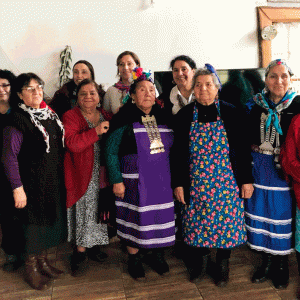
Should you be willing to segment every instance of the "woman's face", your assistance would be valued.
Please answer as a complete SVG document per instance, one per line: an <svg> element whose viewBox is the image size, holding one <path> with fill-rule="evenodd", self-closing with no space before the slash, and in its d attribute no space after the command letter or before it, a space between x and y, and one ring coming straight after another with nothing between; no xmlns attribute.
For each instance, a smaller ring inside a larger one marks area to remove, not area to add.
<svg viewBox="0 0 300 300"><path fill-rule="evenodd" d="M214 84L212 75L201 75L196 78L195 83L194 90L194 94L198 102L203 105L208 105L212 104L215 100L218 93L218 89Z"/></svg>
<svg viewBox="0 0 300 300"><path fill-rule="evenodd" d="M9 81L6 79L0 78L0 101L3 101L8 102L10 97L11 91L11 87Z"/></svg>
<svg viewBox="0 0 300 300"><path fill-rule="evenodd" d="M95 110L100 101L100 98L97 90L94 84L90 83L81 87L78 93L78 97L77 102L80 108L84 111L89 110Z"/></svg>
<svg viewBox="0 0 300 300"><path fill-rule="evenodd" d="M83 63L79 63L75 65L73 69L73 79L76 85L77 85L82 81L85 79L92 79L91 77L91 73L88 67Z"/></svg>
<svg viewBox="0 0 300 300"><path fill-rule="evenodd" d="M32 79L27 86L24 86L21 93L18 93L19 98L24 102L24 104L30 107L35 108L39 108L41 103L43 100L43 86L38 83L35 79Z"/></svg>
<svg viewBox="0 0 300 300"><path fill-rule="evenodd" d="M151 109L155 102L155 89L154 85L150 81L144 80L145 81L138 82L135 93L131 95L132 98L135 102L137 107L141 110L146 114L150 113Z"/></svg>
<svg viewBox="0 0 300 300"><path fill-rule="evenodd" d="M136 67L137 67L137 65L131 55L124 55L121 59L118 66L118 70L120 75L121 81L128 81L131 77L132 70Z"/></svg>
<svg viewBox="0 0 300 300"><path fill-rule="evenodd" d="M184 61L180 60L175 61L172 71L173 77L173 78L176 84L179 88L182 87L190 88L188 87L191 86L193 77L194 75L194 69L192 69L189 65L189 64Z"/></svg>
<svg viewBox="0 0 300 300"><path fill-rule="evenodd" d="M276 65L270 69L270 70L265 80L265 83L270 92L270 99L276 103L280 101L284 96L289 88L291 83L291 79L290 75L285 66L281 64L282 65Z"/></svg>

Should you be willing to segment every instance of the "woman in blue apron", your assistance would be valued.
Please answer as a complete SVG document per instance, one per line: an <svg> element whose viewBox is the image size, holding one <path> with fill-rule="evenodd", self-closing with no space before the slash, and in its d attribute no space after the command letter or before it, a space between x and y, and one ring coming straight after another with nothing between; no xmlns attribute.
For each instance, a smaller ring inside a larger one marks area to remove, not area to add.
<svg viewBox="0 0 300 300"><path fill-rule="evenodd" d="M195 73L193 84L196 102L186 106L178 113L175 131L174 150L172 154L172 184L177 199L183 204L182 209L183 239L187 246L185 260L191 281L198 278L204 268L212 248L217 249L216 262L216 267L213 275L215 282L218 286L225 286L229 279L229 259L232 249L246 243L246 229L244 219L244 203L243 198L250 198L253 191L251 169L251 155L246 139L246 130L243 124L243 116L235 107L218 99L218 92L221 86L220 81L212 65L205 64L205 68L199 69Z"/></svg>

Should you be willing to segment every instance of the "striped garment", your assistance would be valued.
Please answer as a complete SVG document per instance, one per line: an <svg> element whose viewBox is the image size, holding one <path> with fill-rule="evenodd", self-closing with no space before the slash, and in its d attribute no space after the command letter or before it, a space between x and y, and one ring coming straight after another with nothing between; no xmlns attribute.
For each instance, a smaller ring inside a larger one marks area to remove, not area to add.
<svg viewBox="0 0 300 300"><path fill-rule="evenodd" d="M293 238L293 201L290 187L285 180L281 169L277 169L274 160L274 156L253 152L253 161L254 163L253 172L255 183L254 185L255 189L252 198L245 201L245 209L246 225L248 233L248 243L250 247L256 250L261 251L275 255L285 255L290 254L293 250L294 245Z"/></svg>
<svg viewBox="0 0 300 300"><path fill-rule="evenodd" d="M131 154L124 156L121 160L121 168L123 180L126 187L124 199L117 198L116 204L117 210L117 232L120 238L128 243L132 246L140 248L156 248L174 245L175 239L174 205L170 179L169 153L173 140L173 132L165 126L158 126L164 146L165 152L150 155L150 142L145 127L139 123L133 124L137 147L137 154Z"/></svg>

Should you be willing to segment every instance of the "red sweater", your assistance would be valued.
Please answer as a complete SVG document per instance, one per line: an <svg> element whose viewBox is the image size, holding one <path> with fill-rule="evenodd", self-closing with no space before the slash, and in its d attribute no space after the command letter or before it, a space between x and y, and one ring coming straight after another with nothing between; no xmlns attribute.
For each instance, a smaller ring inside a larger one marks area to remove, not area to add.
<svg viewBox="0 0 300 300"><path fill-rule="evenodd" d="M293 118L288 131L283 147L281 148L280 159L281 165L284 171L287 176L287 180L289 180L289 176L292 180L293 186L298 208L300 209L300 113Z"/></svg>
<svg viewBox="0 0 300 300"><path fill-rule="evenodd" d="M68 111L63 115L63 122L65 129L65 139L66 151L64 163L65 182L67 193L67 198L66 203L68 208L72 206L85 194L92 176L94 160L94 145L98 140L99 138L94 128L90 129L79 108L76 107ZM110 120L112 116L101 108L99 110L106 120Z"/></svg>

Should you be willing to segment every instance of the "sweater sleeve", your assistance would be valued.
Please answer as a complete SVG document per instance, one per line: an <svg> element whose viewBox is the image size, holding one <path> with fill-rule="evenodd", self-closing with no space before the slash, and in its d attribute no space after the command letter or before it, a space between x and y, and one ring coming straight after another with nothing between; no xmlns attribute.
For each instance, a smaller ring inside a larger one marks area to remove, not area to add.
<svg viewBox="0 0 300 300"><path fill-rule="evenodd" d="M105 154L106 164L108 172L110 185L111 184L113 184L123 182L120 166L119 157L119 151L124 132L126 128L126 126L117 129L111 133L108 137L106 141Z"/></svg>
<svg viewBox="0 0 300 300"><path fill-rule="evenodd" d="M3 144L2 161L4 167L5 173L11 185L12 190L22 186L22 183L19 171L18 155L20 151L23 140L23 135L20 131L13 127L6 127L4 130Z"/></svg>
<svg viewBox="0 0 300 300"><path fill-rule="evenodd" d="M300 117L298 114L292 121L288 131L284 145L281 150L281 164L284 171L288 175L292 177L295 182L300 182Z"/></svg>
<svg viewBox="0 0 300 300"><path fill-rule="evenodd" d="M99 138L94 128L85 130L84 131L82 127L82 123L77 115L73 111L69 111L63 115L63 122L65 129L65 143L67 148L72 152L81 152L92 145L97 142Z"/></svg>

